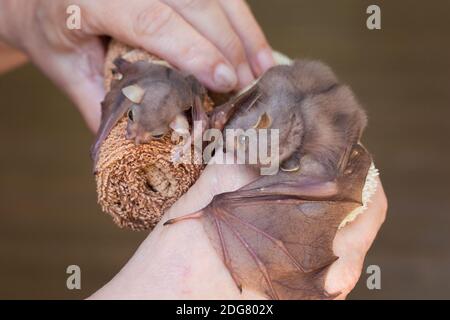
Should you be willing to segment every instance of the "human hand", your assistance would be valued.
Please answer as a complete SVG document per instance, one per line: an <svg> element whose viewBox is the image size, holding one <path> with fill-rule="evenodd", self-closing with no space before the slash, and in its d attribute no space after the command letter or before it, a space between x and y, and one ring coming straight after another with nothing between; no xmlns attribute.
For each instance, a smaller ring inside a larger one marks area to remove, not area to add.
<svg viewBox="0 0 450 320"><path fill-rule="evenodd" d="M208 239L200 221L196 220L187 220L164 228L161 224L169 219L184 215L201 209L209 203L215 194L236 190L257 178L257 173L242 165L208 165L196 184L176 203L170 209L117 276L90 298L95 299L261 299L265 297L257 293L249 291L244 287L241 295L228 271ZM338 231L333 244L335 254L340 258L330 268L326 281L326 290L331 293L342 292L337 299L344 299L358 281L366 254L386 216L387 202L380 180L368 207L357 219Z"/></svg>
<svg viewBox="0 0 450 320"><path fill-rule="evenodd" d="M246 4L243 0L111 0L107 1L69 0L56 1L46 0L3 0L0 4L0 38L27 53L32 61L61 88L67 93L79 108L91 129L95 131L98 127L100 116L100 104L105 94L103 87L103 77L104 49L100 36L108 35L132 46L142 48L168 61L179 69L194 75L210 89L223 92L239 87L243 87L274 64L270 48L261 30ZM78 5L81 9L81 30L69 30L66 26L66 10L69 5Z"/></svg>

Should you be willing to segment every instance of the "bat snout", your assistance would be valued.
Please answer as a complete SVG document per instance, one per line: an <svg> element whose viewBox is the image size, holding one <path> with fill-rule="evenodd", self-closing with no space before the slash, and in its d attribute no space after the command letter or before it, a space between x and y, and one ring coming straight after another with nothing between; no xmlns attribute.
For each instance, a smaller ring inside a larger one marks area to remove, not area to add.
<svg viewBox="0 0 450 320"><path fill-rule="evenodd" d="M137 134L135 138L134 139L136 145L142 144L146 144L153 140L153 139L152 135L148 132L145 132Z"/></svg>
<svg viewBox="0 0 450 320"><path fill-rule="evenodd" d="M126 139L130 140L134 140L135 145L144 144L146 144L153 140L153 139L152 135L148 132L140 130L127 130L126 137Z"/></svg>

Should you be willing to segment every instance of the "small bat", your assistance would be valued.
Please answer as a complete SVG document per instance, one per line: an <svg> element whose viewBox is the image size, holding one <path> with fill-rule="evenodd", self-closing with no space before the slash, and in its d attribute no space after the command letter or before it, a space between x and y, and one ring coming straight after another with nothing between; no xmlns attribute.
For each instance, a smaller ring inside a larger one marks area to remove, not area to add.
<svg viewBox="0 0 450 320"><path fill-rule="evenodd" d="M216 128L279 129L281 170L276 175L264 176L236 191L216 195L208 206L195 213L166 221L166 225L189 219L201 219L205 230L240 291L244 287L264 294L271 299L325 299L334 297L337 293L330 294L324 290L325 277L329 267L337 258L333 252L332 244L340 223L354 209L362 205L362 189L372 160L368 152L358 143L367 120L364 112L347 86L340 84L331 69L322 63L313 61L299 60L288 66L277 66L267 71L253 87L228 103L216 108L211 116L211 126Z"/></svg>
<svg viewBox="0 0 450 320"><path fill-rule="evenodd" d="M192 107L193 120L201 119L207 115L203 111L202 103L207 90L192 76L184 76L181 72L166 66L145 61L129 62L119 57L114 62L118 79L113 80L111 87L102 104L101 124L94 143L91 149L91 154L94 161L94 169L98 158L99 149L102 143L119 120L127 113L128 119L126 138L135 141L136 144L147 143L153 139L161 139L171 127L176 133L183 135L189 132L189 123L183 113Z"/></svg>

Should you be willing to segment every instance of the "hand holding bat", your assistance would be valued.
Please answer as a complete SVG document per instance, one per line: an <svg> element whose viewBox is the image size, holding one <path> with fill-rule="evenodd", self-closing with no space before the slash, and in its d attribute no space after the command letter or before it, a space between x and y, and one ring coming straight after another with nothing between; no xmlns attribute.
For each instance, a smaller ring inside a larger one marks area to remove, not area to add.
<svg viewBox="0 0 450 320"><path fill-rule="evenodd" d="M265 176L236 191L215 196L210 204L199 212L167 221L166 225L189 219L201 219L205 229L238 288L245 287L262 293L274 299L330 298L340 293L328 293L324 288L326 275L329 267L337 258L333 252L333 241L340 224L349 213L362 205L362 191L372 160L367 151L358 143L366 122L365 114L359 106L349 88L339 83L331 70L321 63L309 61L297 61L291 66L280 66L270 69L257 83L240 97L216 109L212 117L212 126L230 128L278 129L280 133L280 158L283 170L274 176Z"/></svg>

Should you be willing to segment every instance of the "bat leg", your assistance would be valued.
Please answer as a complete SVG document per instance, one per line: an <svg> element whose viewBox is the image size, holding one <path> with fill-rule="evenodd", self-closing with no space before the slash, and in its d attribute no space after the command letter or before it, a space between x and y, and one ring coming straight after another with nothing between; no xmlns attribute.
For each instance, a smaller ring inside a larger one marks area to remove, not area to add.
<svg viewBox="0 0 450 320"><path fill-rule="evenodd" d="M201 96L197 95L194 100L194 106L193 104L191 113L192 115L193 127L195 121L201 121L201 124L202 132L209 127L209 118L207 114L204 109L203 102Z"/></svg>
<svg viewBox="0 0 450 320"><path fill-rule="evenodd" d="M193 103L191 111L192 118L192 122L197 121L202 121L202 129L205 130L209 122L209 118L205 110L203 103L207 95L207 92L204 86L200 84L200 83L194 76L190 75L185 78L191 85L192 91L194 95Z"/></svg>
<svg viewBox="0 0 450 320"><path fill-rule="evenodd" d="M337 164L337 171L342 175L347 165L348 160L351 149L351 145L350 147L346 147L340 157Z"/></svg>
<svg viewBox="0 0 450 320"><path fill-rule="evenodd" d="M199 211L191 214L186 215L179 217L167 220L168 221L164 222L163 226L170 225L183 221L193 219L198 219L204 216L203 211Z"/></svg>

